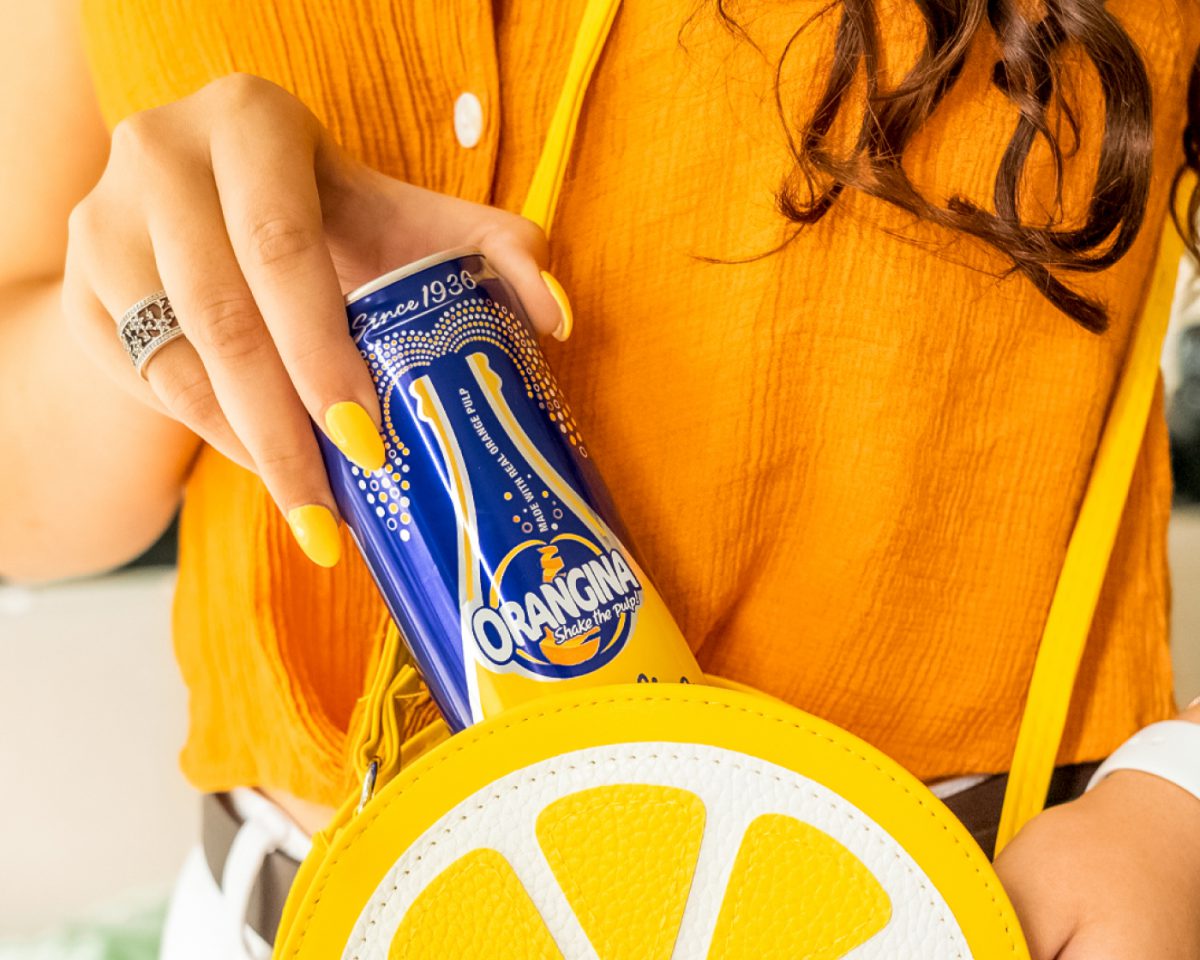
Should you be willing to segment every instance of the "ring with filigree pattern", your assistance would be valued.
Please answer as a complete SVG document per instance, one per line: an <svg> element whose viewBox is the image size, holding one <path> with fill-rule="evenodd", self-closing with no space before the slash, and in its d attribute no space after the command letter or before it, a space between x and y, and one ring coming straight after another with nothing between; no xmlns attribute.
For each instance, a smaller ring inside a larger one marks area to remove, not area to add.
<svg viewBox="0 0 1200 960"><path fill-rule="evenodd" d="M183 333L165 291L160 290L140 300L125 312L118 327L118 335L138 373L143 376L146 364L157 351Z"/></svg>

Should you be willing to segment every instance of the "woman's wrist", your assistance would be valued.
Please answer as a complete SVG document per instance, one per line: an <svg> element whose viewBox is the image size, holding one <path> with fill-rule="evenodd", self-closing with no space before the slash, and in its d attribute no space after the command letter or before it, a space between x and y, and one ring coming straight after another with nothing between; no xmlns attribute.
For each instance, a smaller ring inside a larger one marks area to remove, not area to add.
<svg viewBox="0 0 1200 960"><path fill-rule="evenodd" d="M1153 816L1164 829L1169 827L1190 849L1200 849L1200 799L1191 792L1169 779L1136 769L1117 769L1097 783L1094 791L1104 802L1144 811ZM1177 714L1176 720L1200 724L1200 697ZM1187 843L1185 838L1192 838L1193 843Z"/></svg>
<svg viewBox="0 0 1200 960"><path fill-rule="evenodd" d="M1169 780L1137 770L1128 769L1115 771L1086 796L1089 802L1098 802L1114 810L1118 808L1143 820L1143 824L1178 840L1178 849L1194 865L1196 861L1196 851L1200 849L1200 799Z"/></svg>
<svg viewBox="0 0 1200 960"><path fill-rule="evenodd" d="M1200 701L1194 701L1171 721L1154 724L1136 734L1116 751L1100 768L1088 789L1090 793L1102 793L1109 799L1116 795L1142 803L1149 801L1155 805L1170 805L1173 820L1200 842L1200 779L1196 766L1200 757Z"/></svg>

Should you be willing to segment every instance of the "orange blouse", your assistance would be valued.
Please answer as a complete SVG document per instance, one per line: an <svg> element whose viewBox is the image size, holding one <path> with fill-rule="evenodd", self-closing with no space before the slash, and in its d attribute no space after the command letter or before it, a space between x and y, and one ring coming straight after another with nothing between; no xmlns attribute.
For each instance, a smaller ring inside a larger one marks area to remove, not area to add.
<svg viewBox="0 0 1200 960"><path fill-rule="evenodd" d="M773 248L788 231L771 197L790 161L771 95L774 62L794 28L820 5L814 0L738 4L755 46L723 29L708 7L665 0L626 0L589 91L555 227L552 269L572 294L578 323L571 342L546 346L641 555L708 671L749 683L854 731L926 778L1007 769L1040 633L1134 319L1146 298L1183 124L1186 69L1200 39L1195 0L1114 0L1111 5L1142 49L1154 85L1156 156L1147 222L1133 250L1112 270L1076 282L1111 306L1111 332L1094 337L1058 312L993 252L855 193L776 256L725 264ZM108 121L176 99L235 69L262 75L297 93L355 156L393 176L513 210L522 202L562 77L583 0L442 0L261 3L256 0L83 0L85 30L99 98ZM350 789L348 730L386 629L387 613L354 550L331 572L308 563L257 478L205 448L186 487L174 640L190 694L191 729L181 762L200 790L255 784L334 804ZM1165 542L1171 492L1161 402L1153 413L1088 649L1062 761L1101 757L1137 727L1172 711ZM914 142L906 163L915 180L938 195L961 193L985 203L1016 112L990 83L991 39L981 39L948 100ZM794 48L785 96L803 104L824 77L836 17L818 20ZM1070 209L1081 209L1101 132L1088 72L1078 75L1084 148L1070 162ZM463 91L477 94L485 111L482 139L469 149L455 140L453 105ZM922 41L907 4L887 19L893 61ZM427 706L409 718L412 728L430 719Z"/></svg>

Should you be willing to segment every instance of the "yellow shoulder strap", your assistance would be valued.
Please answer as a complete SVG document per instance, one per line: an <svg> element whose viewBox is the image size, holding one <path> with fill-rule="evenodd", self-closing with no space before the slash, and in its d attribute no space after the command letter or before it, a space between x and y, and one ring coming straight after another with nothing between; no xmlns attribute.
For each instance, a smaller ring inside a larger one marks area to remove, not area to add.
<svg viewBox="0 0 1200 960"><path fill-rule="evenodd" d="M1015 750L999 828L997 853L1044 807L1061 741L1076 679L1142 443L1158 377L1160 356L1170 314L1178 263L1183 254L1183 244L1168 223L1146 305L1137 324L1097 452L1094 466L1067 550L1040 643Z"/></svg>
<svg viewBox="0 0 1200 960"><path fill-rule="evenodd" d="M567 167L586 90L616 16L621 0L588 0L578 29L567 72L542 150L521 214L538 224L549 234Z"/></svg>

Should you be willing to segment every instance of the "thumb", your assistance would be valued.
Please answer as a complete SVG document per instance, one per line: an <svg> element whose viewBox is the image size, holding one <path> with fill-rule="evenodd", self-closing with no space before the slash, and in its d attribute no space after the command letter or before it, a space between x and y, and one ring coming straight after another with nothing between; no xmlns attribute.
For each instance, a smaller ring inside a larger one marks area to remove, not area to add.
<svg viewBox="0 0 1200 960"><path fill-rule="evenodd" d="M508 281L524 307L536 331L540 334L550 334L560 341L569 338L573 325L573 313L567 294L556 278L545 269L548 258L548 246L544 233L535 223L522 220L527 229L497 231L484 236L478 246L500 275Z"/></svg>
<svg viewBox="0 0 1200 960"><path fill-rule="evenodd" d="M478 247L501 276L512 286L537 332L567 339L573 323L569 301L559 282L544 270L549 263L549 244L544 231L537 223L516 214L436 192L398 180L344 158L340 152L330 150L320 171L327 196L323 194L324 227L344 288L351 289L388 270L435 253L465 246Z"/></svg>

